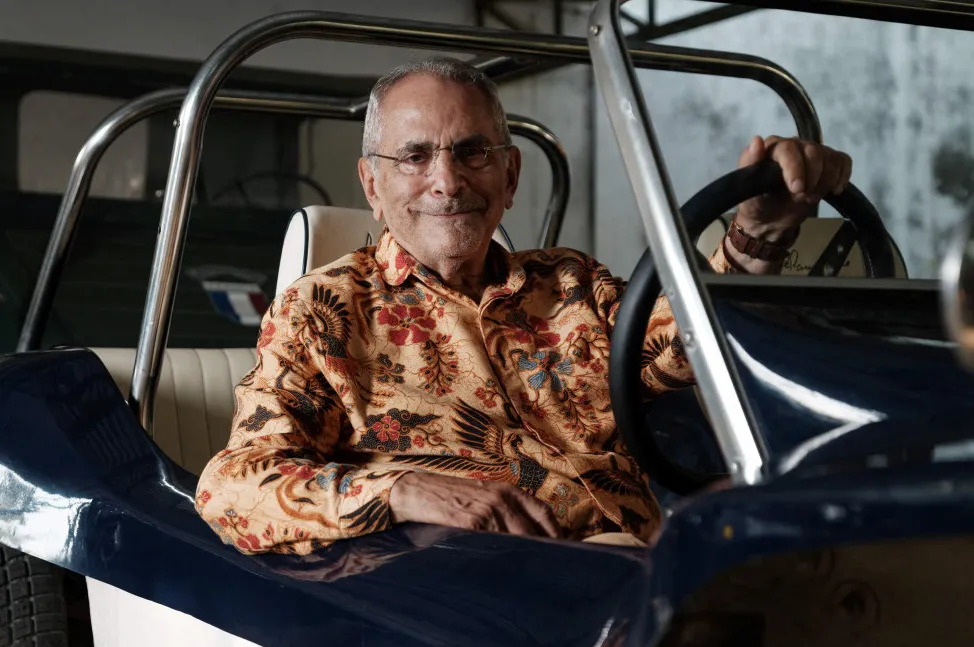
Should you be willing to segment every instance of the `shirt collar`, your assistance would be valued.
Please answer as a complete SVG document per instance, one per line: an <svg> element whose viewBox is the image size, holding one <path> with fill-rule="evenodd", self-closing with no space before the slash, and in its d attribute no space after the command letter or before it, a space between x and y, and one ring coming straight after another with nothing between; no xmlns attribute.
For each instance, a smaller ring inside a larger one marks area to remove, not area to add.
<svg viewBox="0 0 974 647"><path fill-rule="evenodd" d="M432 283L443 285L434 273L420 263L396 241L389 230L385 227L376 246L375 257L385 283L394 286L400 286L411 275L428 285ZM490 299L515 293L524 285L526 278L525 270L515 255L511 254L496 241L492 241L488 254L487 263L492 264L495 271L495 276L503 277L501 282L493 284L485 290L484 297L485 301Z"/></svg>
<svg viewBox="0 0 974 647"><path fill-rule="evenodd" d="M400 286L413 272L414 268L420 264L411 254L401 247L391 234L388 228L384 228L376 247L375 256L378 265L382 273L383 278L388 285Z"/></svg>

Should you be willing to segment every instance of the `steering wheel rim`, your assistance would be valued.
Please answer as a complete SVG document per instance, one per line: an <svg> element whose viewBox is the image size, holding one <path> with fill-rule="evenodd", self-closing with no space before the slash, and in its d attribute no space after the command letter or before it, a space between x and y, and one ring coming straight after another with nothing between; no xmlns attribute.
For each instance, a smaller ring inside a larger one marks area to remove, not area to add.
<svg viewBox="0 0 974 647"><path fill-rule="evenodd" d="M622 299L611 341L609 371L611 399L617 426L630 454L644 471L660 485L679 495L689 495L724 477L727 473L705 473L682 466L672 460L662 451L652 433L639 433L645 429L641 361L644 340L651 312L662 290L651 254L647 248L634 270ZM768 193L786 190L780 165L769 160L727 173L698 192L680 208L690 239L695 242L710 223L746 200ZM842 194L826 196L825 201L832 206L856 228L867 274L873 277L895 277L895 266L888 234L876 209L859 189L850 183ZM705 262L703 269L713 271Z"/></svg>

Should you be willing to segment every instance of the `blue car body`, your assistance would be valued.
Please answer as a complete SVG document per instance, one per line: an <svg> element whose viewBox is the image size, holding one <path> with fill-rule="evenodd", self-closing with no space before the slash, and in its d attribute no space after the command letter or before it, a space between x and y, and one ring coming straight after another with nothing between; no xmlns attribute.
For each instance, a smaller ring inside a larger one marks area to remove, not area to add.
<svg viewBox="0 0 974 647"><path fill-rule="evenodd" d="M222 543L193 510L195 477L169 460L145 434L97 356L84 349L24 353L0 359L0 543L190 615L259 644L472 645L647 645L679 635L688 603L723 575L775 556L786 557L853 545L880 546L922 539L942 541L974 532L974 472L964 458L943 450L971 437L973 377L959 368L948 346L929 339L864 335L788 308L748 305L718 299L719 312L764 428L774 455L781 458L810 441L821 440L786 472L771 475L763 485L712 493L677 506L654 550L643 550L414 525L338 543L308 557L276 555L249 557ZM757 614L747 622L720 626L721 636L760 635L766 619ZM873 411L877 418L835 436L842 411ZM657 414L691 429L700 422L682 401L672 400L681 417L658 407ZM768 581L750 593L774 597L781 584Z"/></svg>

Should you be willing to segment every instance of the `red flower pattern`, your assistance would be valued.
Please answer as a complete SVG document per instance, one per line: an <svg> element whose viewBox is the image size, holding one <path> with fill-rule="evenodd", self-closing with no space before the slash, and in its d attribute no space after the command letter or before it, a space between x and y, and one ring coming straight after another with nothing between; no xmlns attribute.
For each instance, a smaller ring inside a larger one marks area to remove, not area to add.
<svg viewBox="0 0 974 647"><path fill-rule="evenodd" d="M427 341L430 337L430 332L436 328L436 321L421 308L414 306L409 307L399 304L385 308L378 314L378 323L395 328L387 334L390 341L399 347L405 345L409 339L410 333L412 333L411 343L421 343Z"/></svg>
<svg viewBox="0 0 974 647"><path fill-rule="evenodd" d="M237 545L245 550L251 550L256 551L260 549L261 547L260 541L257 536L251 533L237 540Z"/></svg>
<svg viewBox="0 0 974 647"><path fill-rule="evenodd" d="M268 346L274 341L276 330L275 325L271 320L262 327L257 345L258 352Z"/></svg>
<svg viewBox="0 0 974 647"><path fill-rule="evenodd" d="M530 344L533 340L539 349L556 346L561 342L561 335L550 331L548 320L532 315L527 318L527 329L522 328L515 331L514 336L518 343L523 344Z"/></svg>
<svg viewBox="0 0 974 647"><path fill-rule="evenodd" d="M479 399L486 408L492 408L496 406L496 400L498 395L496 391L490 390L484 387L478 387L475 392L476 397Z"/></svg>
<svg viewBox="0 0 974 647"><path fill-rule="evenodd" d="M280 473L287 476L294 475L303 480L307 480L313 478L315 474L315 468L309 465L282 464L279 468Z"/></svg>
<svg viewBox="0 0 974 647"><path fill-rule="evenodd" d="M376 431L379 442L394 442L398 440L400 433L401 425L399 421L394 419L391 416L387 415L372 425L372 429Z"/></svg>

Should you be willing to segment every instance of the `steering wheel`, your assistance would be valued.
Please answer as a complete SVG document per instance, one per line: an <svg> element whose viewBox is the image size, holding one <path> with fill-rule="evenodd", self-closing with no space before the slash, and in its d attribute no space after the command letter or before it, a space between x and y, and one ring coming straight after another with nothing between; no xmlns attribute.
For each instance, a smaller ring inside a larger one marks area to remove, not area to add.
<svg viewBox="0 0 974 647"><path fill-rule="evenodd" d="M617 425L630 453L644 472L665 488L680 495L688 495L724 477L727 473L705 473L682 466L669 458L646 427L643 417L644 412L641 357L650 314L662 290L649 248L636 266L622 299L610 346L610 394ZM786 190L781 167L775 161L768 160L736 170L718 179L700 191L680 208L690 239L694 242L711 223L744 201L764 194ZM857 187L849 183L841 195L829 195L824 199L856 228L866 273L875 279L895 276L893 255L888 234L876 209ZM708 264L703 263L703 271L712 270Z"/></svg>

